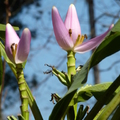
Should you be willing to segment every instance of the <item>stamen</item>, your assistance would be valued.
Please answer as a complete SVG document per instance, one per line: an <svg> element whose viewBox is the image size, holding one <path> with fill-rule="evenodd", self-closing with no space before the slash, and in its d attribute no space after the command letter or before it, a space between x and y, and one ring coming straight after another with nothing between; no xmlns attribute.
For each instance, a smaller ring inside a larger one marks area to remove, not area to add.
<svg viewBox="0 0 120 120"><path fill-rule="evenodd" d="M84 35L83 34L80 40L80 45L82 43L84 39Z"/></svg>
<svg viewBox="0 0 120 120"><path fill-rule="evenodd" d="M79 34L76 41L74 45L74 47L78 45L82 44L82 43L85 37L87 40L87 35L86 34L81 36L79 35L81 34Z"/></svg>
<svg viewBox="0 0 120 120"><path fill-rule="evenodd" d="M72 36L72 29L69 29L69 34L71 38Z"/></svg>
<svg viewBox="0 0 120 120"><path fill-rule="evenodd" d="M14 61L15 61L15 57L17 49L17 44L14 43L11 45L11 49Z"/></svg>
<svg viewBox="0 0 120 120"><path fill-rule="evenodd" d="M14 48L15 44L14 42L11 46L11 50L13 54L14 51Z"/></svg>
<svg viewBox="0 0 120 120"><path fill-rule="evenodd" d="M80 38L80 34L79 34L75 43L74 46L77 46L79 44Z"/></svg>
<svg viewBox="0 0 120 120"><path fill-rule="evenodd" d="M17 48L17 44L15 44L15 56L16 54Z"/></svg>

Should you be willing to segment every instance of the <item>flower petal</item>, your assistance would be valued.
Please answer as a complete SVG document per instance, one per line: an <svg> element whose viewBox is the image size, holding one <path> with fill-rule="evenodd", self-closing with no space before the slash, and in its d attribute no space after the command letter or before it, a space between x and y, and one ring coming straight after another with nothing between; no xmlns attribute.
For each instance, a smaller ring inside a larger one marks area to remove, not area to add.
<svg viewBox="0 0 120 120"><path fill-rule="evenodd" d="M56 39L59 45L65 50L71 50L73 46L73 43L69 35L68 31L65 26L62 20L56 7L53 7L52 10L52 19L53 27Z"/></svg>
<svg viewBox="0 0 120 120"><path fill-rule="evenodd" d="M18 45L15 58L15 63L18 64L19 63L23 63L26 59L27 61L28 53L29 55L30 46L31 38L31 34L28 28L25 28L22 33L22 35L19 43L18 44Z"/></svg>
<svg viewBox="0 0 120 120"><path fill-rule="evenodd" d="M94 38L82 43L81 45L75 47L74 50L75 52L82 53L86 52L93 49L101 43L110 30L112 29L113 25L111 25L107 31L103 34L99 36Z"/></svg>
<svg viewBox="0 0 120 120"><path fill-rule="evenodd" d="M80 25L77 14L75 6L74 6L72 3L69 7L66 17L65 22L64 22L67 29L69 31L70 28L72 31L72 39L74 43L74 45L79 34L81 35L81 30Z"/></svg>
<svg viewBox="0 0 120 120"><path fill-rule="evenodd" d="M18 43L20 39L11 25L8 23L6 26L5 39L5 50L7 54L7 55L12 62L14 62L13 55L12 56L11 46L13 43L18 44Z"/></svg>

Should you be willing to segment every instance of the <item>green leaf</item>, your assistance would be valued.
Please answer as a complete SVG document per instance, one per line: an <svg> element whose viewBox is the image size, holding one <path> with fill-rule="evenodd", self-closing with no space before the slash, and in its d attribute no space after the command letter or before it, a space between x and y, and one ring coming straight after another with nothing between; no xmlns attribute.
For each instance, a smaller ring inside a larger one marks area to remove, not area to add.
<svg viewBox="0 0 120 120"><path fill-rule="evenodd" d="M108 118L118 105L119 105L120 101L120 90L115 96L105 108L102 112L98 118L98 120L107 120Z"/></svg>
<svg viewBox="0 0 120 120"><path fill-rule="evenodd" d="M39 120L37 119L42 120L43 120L41 113L34 98L26 82L26 86L28 95L29 105L33 114L33 115L35 119L35 120Z"/></svg>
<svg viewBox="0 0 120 120"><path fill-rule="evenodd" d="M116 108L115 112L112 117L111 120L120 120L120 104L117 109Z"/></svg>
<svg viewBox="0 0 120 120"><path fill-rule="evenodd" d="M97 119L101 113L102 113L105 108L104 106L95 117L93 120L97 120Z"/></svg>
<svg viewBox="0 0 120 120"><path fill-rule="evenodd" d="M116 79L105 92L101 97L96 103L86 117L85 120L93 120L93 119L97 114L103 106L104 106L108 99L110 99L112 95L116 90L119 86L120 84L120 74ZM117 95L120 91L116 94ZM112 101L114 99L113 97ZM118 102L117 100L116 102Z"/></svg>
<svg viewBox="0 0 120 120"><path fill-rule="evenodd" d="M2 24L0 24L0 38L3 40L5 40L5 33L6 25ZM19 27L17 27L13 26L13 27L17 32L19 29Z"/></svg>
<svg viewBox="0 0 120 120"><path fill-rule="evenodd" d="M109 37L108 35L105 39L99 46L95 51L90 58L79 72L74 76L72 85L71 86L66 94L55 106L50 116L50 120L55 120L62 117L67 108L73 97L78 88L79 88L85 84L87 80L88 73L90 69L91 68L97 64L105 58L111 55L120 50L120 19L116 24L113 29L113 32L112 29L110 34L109 32ZM118 29L119 27L119 31Z"/></svg>
<svg viewBox="0 0 120 120"><path fill-rule="evenodd" d="M93 85L86 85L86 86L81 88L81 89L77 91L77 98L76 102L83 102L89 99L93 96L98 100L100 99L103 94L109 87L112 83L113 82L107 82L109 83L105 83ZM120 89L120 86L114 93L110 99L106 102L106 104L115 96Z"/></svg>

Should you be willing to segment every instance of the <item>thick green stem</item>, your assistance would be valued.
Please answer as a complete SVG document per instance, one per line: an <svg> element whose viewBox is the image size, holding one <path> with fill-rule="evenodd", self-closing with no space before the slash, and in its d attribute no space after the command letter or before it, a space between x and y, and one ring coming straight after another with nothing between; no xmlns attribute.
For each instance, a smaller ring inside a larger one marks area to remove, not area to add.
<svg viewBox="0 0 120 120"><path fill-rule="evenodd" d="M27 91L29 100L29 104L32 112L35 119L35 120L39 120L37 119L42 120L43 120L41 113L34 98L28 85L27 84L26 80L25 82ZM15 76L17 79L18 82L17 74L14 68L14 66L10 66L12 65L8 63Z"/></svg>
<svg viewBox="0 0 120 120"><path fill-rule="evenodd" d="M68 76L70 81L69 81L72 85L72 75L75 75L76 74L76 70L74 69L76 69L75 64L76 59L75 58L75 53L72 51L68 51L67 58L67 64ZM68 107L67 118L69 120L75 120L77 115L77 104L73 105L75 106L70 106Z"/></svg>
<svg viewBox="0 0 120 120"><path fill-rule="evenodd" d="M76 74L75 65L75 60L76 62L75 57L75 53L72 51L68 51L67 58L67 66L68 74L70 82L71 83L72 82L71 77L71 75L75 75Z"/></svg>
<svg viewBox="0 0 120 120"><path fill-rule="evenodd" d="M21 101L21 107L20 105L22 116L26 119L24 120L29 120L29 116L28 105L28 97L26 89L26 84L23 71L22 64L16 64L16 66L17 76L19 89Z"/></svg>

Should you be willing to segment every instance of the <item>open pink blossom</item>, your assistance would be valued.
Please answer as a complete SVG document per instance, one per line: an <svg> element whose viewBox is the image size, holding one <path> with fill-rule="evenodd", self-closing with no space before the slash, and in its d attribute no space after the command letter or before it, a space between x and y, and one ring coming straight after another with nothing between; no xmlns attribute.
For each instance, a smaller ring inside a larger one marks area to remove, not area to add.
<svg viewBox="0 0 120 120"><path fill-rule="evenodd" d="M82 53L86 52L94 48L100 44L111 29L113 26L112 24L107 31L101 35L91 39L85 42L83 42L84 38L86 38L86 35L81 35L81 30L80 25L77 14L75 7L72 3L69 7L65 20L65 22L63 22L56 7L54 6L52 9L52 19L53 27L56 39L60 47L61 46L64 50L69 51L71 50L75 52Z"/></svg>
<svg viewBox="0 0 120 120"><path fill-rule="evenodd" d="M31 34L28 28L26 28L23 30L21 38L19 38L12 26L8 23L6 26L6 31L5 38L6 36L5 41L5 50L7 54L7 55L11 61L17 64L22 63L26 60L27 60L27 58L29 53L30 47L31 38Z"/></svg>

